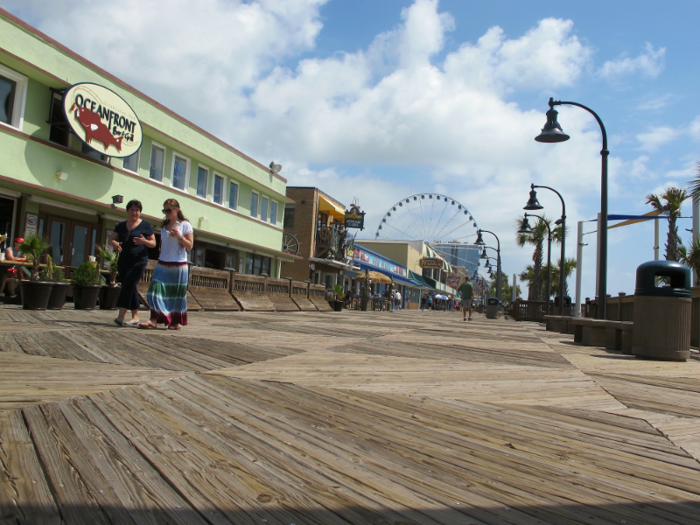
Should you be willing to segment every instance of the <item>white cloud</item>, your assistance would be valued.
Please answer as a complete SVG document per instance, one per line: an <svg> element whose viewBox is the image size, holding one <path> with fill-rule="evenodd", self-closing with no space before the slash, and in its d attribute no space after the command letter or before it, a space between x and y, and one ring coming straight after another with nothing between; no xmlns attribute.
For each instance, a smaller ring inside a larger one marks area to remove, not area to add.
<svg viewBox="0 0 700 525"><path fill-rule="evenodd" d="M661 147L671 142L677 138L680 133L678 130L665 126L661 126L636 135L636 139L641 143L640 149L646 151L655 152Z"/></svg>
<svg viewBox="0 0 700 525"><path fill-rule="evenodd" d="M698 116L688 125L688 132L691 137L695 140L700 140L700 116Z"/></svg>
<svg viewBox="0 0 700 525"><path fill-rule="evenodd" d="M626 75L638 73L650 77L657 77L663 69L666 49L662 48L655 50L651 44L647 43L645 47L645 51L636 57L632 58L625 56L613 61L606 61L599 71L599 75L605 78L615 78Z"/></svg>

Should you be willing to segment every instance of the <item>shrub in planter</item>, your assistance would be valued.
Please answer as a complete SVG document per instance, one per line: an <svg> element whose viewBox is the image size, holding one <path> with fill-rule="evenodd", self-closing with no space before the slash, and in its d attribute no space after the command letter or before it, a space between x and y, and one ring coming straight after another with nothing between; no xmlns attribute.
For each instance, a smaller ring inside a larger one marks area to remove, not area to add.
<svg viewBox="0 0 700 525"><path fill-rule="evenodd" d="M104 247L98 247L98 252L101 257L106 268L110 272L109 277L109 281L107 285L102 287L99 294L99 307L103 310L110 310L115 309L117 300L121 291L121 287L117 286L116 278L118 271L118 264L119 252L115 251L111 251Z"/></svg>
<svg viewBox="0 0 700 525"><path fill-rule="evenodd" d="M343 305L344 289L342 285L338 284L334 286L332 293L333 298L330 302L332 307L334 311L342 311Z"/></svg>
<svg viewBox="0 0 700 525"><path fill-rule="evenodd" d="M52 310L61 310L65 304L67 292L70 284L65 278L63 270L55 265L52 258L48 255L48 261L46 269L47 280L53 281L53 286L47 309Z"/></svg>
<svg viewBox="0 0 700 525"><path fill-rule="evenodd" d="M20 254L25 256L27 261L31 264L29 272L30 276L29 281L20 281L22 301L23 309L34 310L44 310L47 308L53 285L48 279L45 272L40 273L40 266L41 258L50 246L50 241L42 236L32 234L27 236L23 242L19 245Z"/></svg>
<svg viewBox="0 0 700 525"><path fill-rule="evenodd" d="M74 307L77 309L95 309L101 286L100 284L101 278L97 265L90 262L82 262L73 273L71 281L73 291Z"/></svg>

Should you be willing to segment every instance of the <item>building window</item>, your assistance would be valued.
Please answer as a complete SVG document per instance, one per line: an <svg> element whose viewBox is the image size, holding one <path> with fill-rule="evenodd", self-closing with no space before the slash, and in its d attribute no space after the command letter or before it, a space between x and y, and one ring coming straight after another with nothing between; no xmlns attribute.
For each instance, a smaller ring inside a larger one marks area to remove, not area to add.
<svg viewBox="0 0 700 525"><path fill-rule="evenodd" d="M293 206L285 206L283 228L294 228L295 207Z"/></svg>
<svg viewBox="0 0 700 525"><path fill-rule="evenodd" d="M173 168L171 186L185 192L188 185L189 160L176 154L173 154Z"/></svg>
<svg viewBox="0 0 700 525"><path fill-rule="evenodd" d="M260 219L267 222L268 218L269 199L267 197L263 196L261 199L261 210Z"/></svg>
<svg viewBox="0 0 700 525"><path fill-rule="evenodd" d="M26 97L27 77L24 76L10 69L0 65L0 122L21 129L23 121L24 102Z"/></svg>
<svg viewBox="0 0 700 525"><path fill-rule="evenodd" d="M256 192L252 192L251 198L250 215L252 217L256 217L257 219L258 214L258 210L259 194Z"/></svg>
<svg viewBox="0 0 700 525"><path fill-rule="evenodd" d="M130 156L123 158L123 169L131 171L137 173L139 164L140 156L140 150Z"/></svg>
<svg viewBox="0 0 700 525"><path fill-rule="evenodd" d="M81 147L81 153L89 157L100 161L107 162L109 158L108 156L92 148L91 146L84 142L82 142Z"/></svg>
<svg viewBox="0 0 700 525"><path fill-rule="evenodd" d="M216 204L223 205L223 201L224 181L223 177L215 174L214 177L213 200Z"/></svg>
<svg viewBox="0 0 700 525"><path fill-rule="evenodd" d="M49 137L50 141L63 146L68 147L70 144L70 135L69 126L64 113L63 106L63 95L56 93L52 94L50 113L50 121L51 125Z"/></svg>
<svg viewBox="0 0 700 525"><path fill-rule="evenodd" d="M229 187L229 199L228 204L229 208L235 210L237 209L238 197L239 188L237 183L231 181Z"/></svg>
<svg viewBox="0 0 700 525"><path fill-rule="evenodd" d="M272 225L276 225L277 221L277 213L278 205L276 201L271 201L270 204L270 222Z"/></svg>
<svg viewBox="0 0 700 525"><path fill-rule="evenodd" d="M165 154L165 150L163 147L153 144L151 149L150 170L149 174L151 179L161 182L163 181L163 175Z"/></svg>
<svg viewBox="0 0 700 525"><path fill-rule="evenodd" d="M245 269L245 274L259 275L265 272L269 277L270 273L271 263L271 258L257 254L251 254L246 254Z"/></svg>
<svg viewBox="0 0 700 525"><path fill-rule="evenodd" d="M201 166L198 167L197 186L196 193L198 197L204 198L206 199L207 192L208 178L208 170Z"/></svg>

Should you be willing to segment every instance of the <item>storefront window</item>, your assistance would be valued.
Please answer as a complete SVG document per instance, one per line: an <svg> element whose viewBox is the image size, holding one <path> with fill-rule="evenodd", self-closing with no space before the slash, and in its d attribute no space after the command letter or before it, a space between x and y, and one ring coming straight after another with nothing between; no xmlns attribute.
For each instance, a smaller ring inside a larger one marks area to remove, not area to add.
<svg viewBox="0 0 700 525"><path fill-rule="evenodd" d="M270 206L270 222L272 225L276 225L277 219L277 202L273 201L271 201Z"/></svg>
<svg viewBox="0 0 700 525"><path fill-rule="evenodd" d="M214 181L213 202L222 205L223 203L223 194L224 180L222 176L214 175Z"/></svg>
<svg viewBox="0 0 700 525"><path fill-rule="evenodd" d="M10 125L12 121L14 104L16 87L16 82L13 81L0 75L0 121Z"/></svg>
<svg viewBox="0 0 700 525"><path fill-rule="evenodd" d="M229 189L229 200L228 205L230 209L237 210L238 194L238 186L235 182L230 182Z"/></svg>
<svg viewBox="0 0 700 525"><path fill-rule="evenodd" d="M161 147L154 144L151 149L150 170L149 174L150 178L157 181L162 182L163 178L164 161L165 155L165 150Z"/></svg>
<svg viewBox="0 0 700 525"><path fill-rule="evenodd" d="M197 190L197 196L202 198L206 198L207 193L208 171L204 168L200 166L198 169Z"/></svg>
<svg viewBox="0 0 700 525"><path fill-rule="evenodd" d="M139 154L140 150L130 156L123 158L123 169L125 169L134 172L138 172Z"/></svg>
<svg viewBox="0 0 700 525"><path fill-rule="evenodd" d="M174 154L173 163L172 186L183 191L185 190L187 185L187 181L188 161L184 158Z"/></svg>
<svg viewBox="0 0 700 525"><path fill-rule="evenodd" d="M51 225L50 237L51 247L51 255L55 264L60 266L63 265L63 249L66 231L66 225L62 222L54 221Z"/></svg>
<svg viewBox="0 0 700 525"><path fill-rule="evenodd" d="M51 107L50 114L51 125L49 137L50 141L60 145L68 147L70 143L70 136L69 127L63 109L63 96L57 93L53 93L51 101Z"/></svg>

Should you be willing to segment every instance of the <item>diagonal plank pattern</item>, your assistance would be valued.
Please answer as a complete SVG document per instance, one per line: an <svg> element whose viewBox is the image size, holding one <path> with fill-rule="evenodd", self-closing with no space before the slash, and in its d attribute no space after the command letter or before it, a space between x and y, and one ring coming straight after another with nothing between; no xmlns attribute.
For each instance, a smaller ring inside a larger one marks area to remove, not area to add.
<svg viewBox="0 0 700 525"><path fill-rule="evenodd" d="M111 313L72 311L33 313L7 307L0 310L0 521L10 523L167 523L460 524L601 523L690 524L700 515L700 362L696 354L687 364L640 361L601 349L572 345L571 336L547 333L537 324L483 319L463 324L458 316L441 312L398 312L288 313L208 312L191 314L191 325L179 332L133 330L110 326Z"/></svg>

